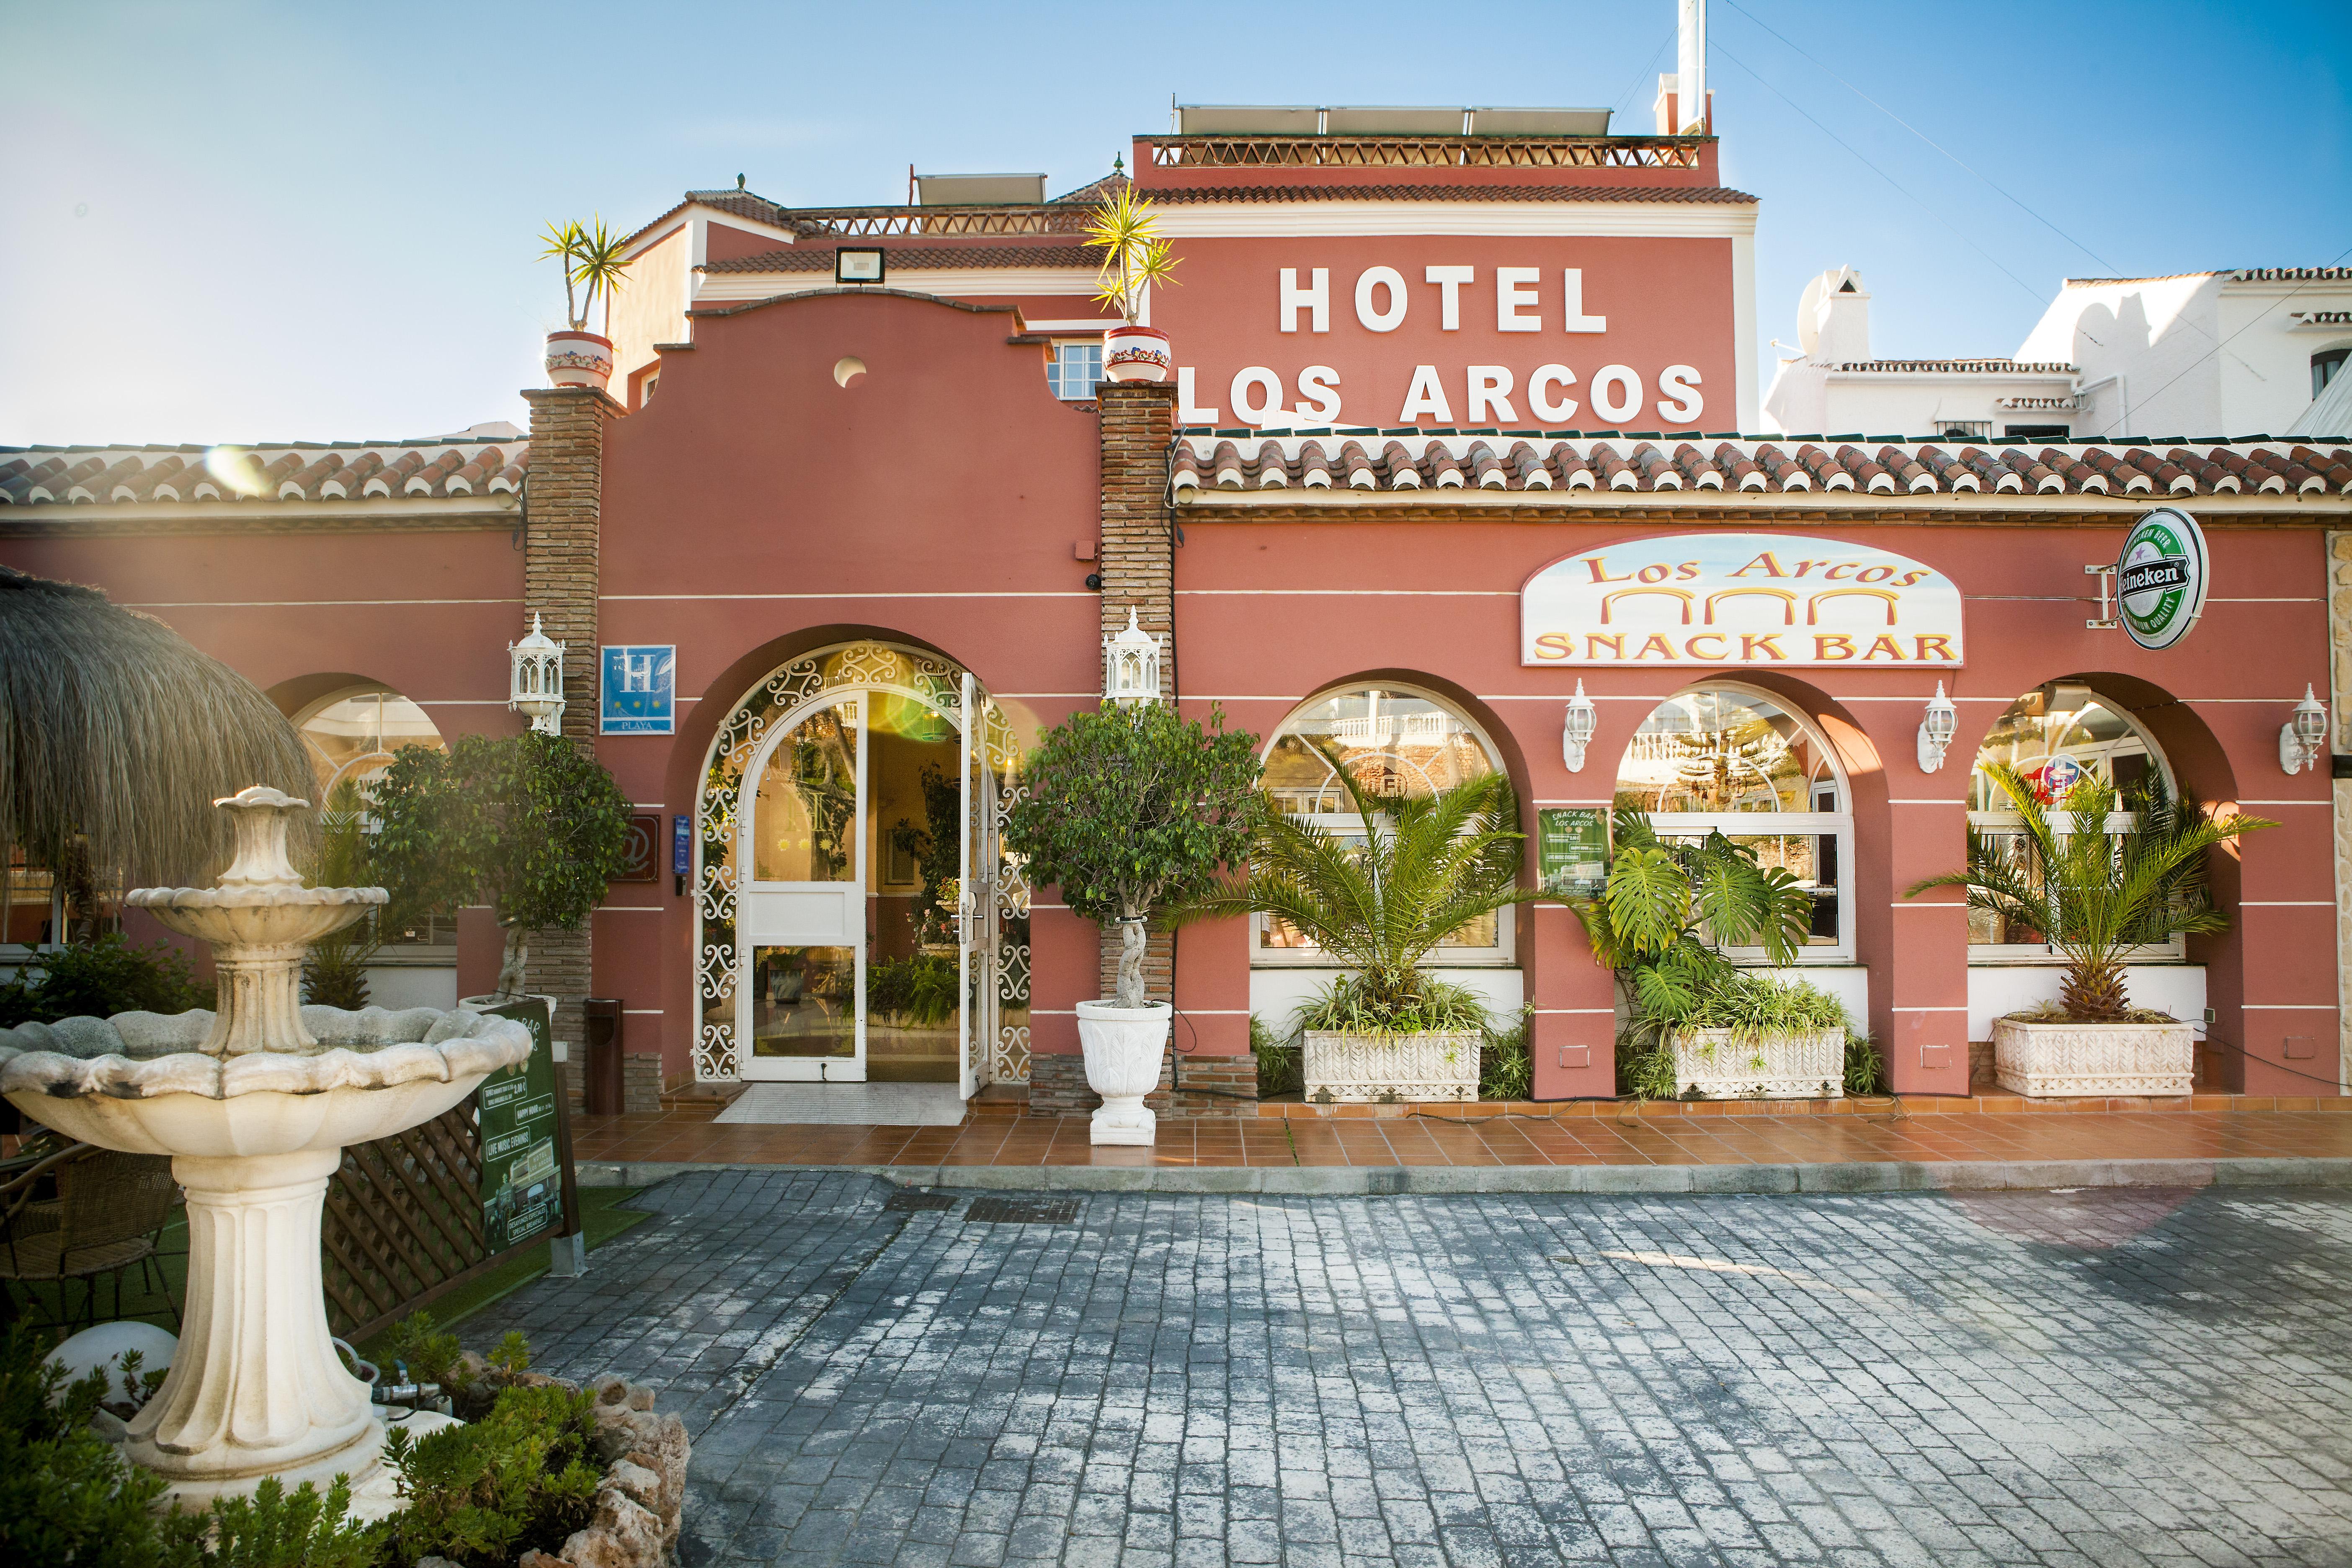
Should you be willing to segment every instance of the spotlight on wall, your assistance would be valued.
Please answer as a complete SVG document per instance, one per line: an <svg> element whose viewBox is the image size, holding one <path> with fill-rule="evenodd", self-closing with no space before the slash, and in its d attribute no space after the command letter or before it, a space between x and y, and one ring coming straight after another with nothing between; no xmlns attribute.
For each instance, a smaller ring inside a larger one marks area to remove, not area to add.
<svg viewBox="0 0 2352 1568"><path fill-rule="evenodd" d="M2328 713L2314 694L2311 685L2307 683L2305 696L2295 709L2288 723L2282 727L2279 737L2279 761L2284 771L2291 775L2314 766L2324 752L2328 728Z"/></svg>
<svg viewBox="0 0 2352 1568"><path fill-rule="evenodd" d="M1580 773L1585 765L1587 748L1597 729L1597 710L1586 694L1580 678L1574 695L1566 705L1562 742L1563 762L1570 773Z"/></svg>
<svg viewBox="0 0 2352 1568"><path fill-rule="evenodd" d="M1927 706L1917 733L1917 761L1922 773L1939 772L1949 745L1957 732L1958 715L1954 705L1946 695L1943 684L1939 679L1936 694Z"/></svg>

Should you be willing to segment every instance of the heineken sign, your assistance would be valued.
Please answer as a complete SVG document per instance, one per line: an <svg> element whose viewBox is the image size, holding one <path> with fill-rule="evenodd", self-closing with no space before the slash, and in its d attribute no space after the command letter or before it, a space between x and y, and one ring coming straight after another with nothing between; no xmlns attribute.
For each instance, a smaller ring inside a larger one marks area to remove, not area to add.
<svg viewBox="0 0 2352 1568"><path fill-rule="evenodd" d="M2117 561L2116 576L2121 624L2135 642L2153 651L2170 647L2185 637L2201 614L2207 589L2209 560L2200 528L2186 512L2165 506L2145 513L2127 535Z"/></svg>

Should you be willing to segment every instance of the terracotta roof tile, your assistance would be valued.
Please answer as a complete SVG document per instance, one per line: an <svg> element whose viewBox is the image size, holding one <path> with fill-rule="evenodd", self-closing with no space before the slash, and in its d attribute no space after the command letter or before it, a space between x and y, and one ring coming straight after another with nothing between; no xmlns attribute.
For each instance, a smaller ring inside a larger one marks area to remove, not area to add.
<svg viewBox="0 0 2352 1568"><path fill-rule="evenodd" d="M1790 448L1769 437L1714 437L1711 451L1682 439L1668 453L1660 438L1450 431L1417 433L1418 457L1403 438L1382 438L1375 458L1363 438L1342 432L1256 437L1255 457L1230 437L1187 431L1178 445L1172 474L1178 489L1251 489L1285 486L1339 489L1697 491L1701 489L1900 496L1964 493L2098 495L2157 500L2203 494L2352 496L2352 446L2286 447L2263 440L2166 447L2090 443L2035 447L2004 445L1948 447L1931 441L1842 442L1832 450L1808 439ZM0 488L28 482L0 468Z"/></svg>
<svg viewBox="0 0 2352 1568"><path fill-rule="evenodd" d="M355 501L383 498L459 498L516 493L527 473L527 443L450 438L411 443L266 445L256 448L153 447L89 447L0 449L0 506L54 504L114 506L224 501Z"/></svg>

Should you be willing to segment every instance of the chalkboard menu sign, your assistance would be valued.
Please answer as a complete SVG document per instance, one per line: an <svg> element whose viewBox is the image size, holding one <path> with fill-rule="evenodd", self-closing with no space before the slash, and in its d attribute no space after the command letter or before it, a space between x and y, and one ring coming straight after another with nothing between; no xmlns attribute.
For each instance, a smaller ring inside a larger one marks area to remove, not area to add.
<svg viewBox="0 0 2352 1568"><path fill-rule="evenodd" d="M1607 814L1601 807L1542 808L1538 814L1538 856L1540 881L1546 891L1557 897L1597 897L1607 876L1608 844Z"/></svg>
<svg viewBox="0 0 2352 1568"><path fill-rule="evenodd" d="M480 1184L486 1245L492 1257L561 1226L563 1215L556 1081L548 1008L543 1001L528 998L486 1011L524 1023L532 1034L534 1050L526 1062L494 1072L483 1080L476 1094L483 1160Z"/></svg>

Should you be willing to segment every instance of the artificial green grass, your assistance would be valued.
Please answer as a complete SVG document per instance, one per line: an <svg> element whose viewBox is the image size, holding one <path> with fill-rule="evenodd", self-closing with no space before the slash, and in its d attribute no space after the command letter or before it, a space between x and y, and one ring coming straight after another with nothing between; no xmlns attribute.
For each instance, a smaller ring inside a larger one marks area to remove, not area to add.
<svg viewBox="0 0 2352 1568"><path fill-rule="evenodd" d="M144 1274L136 1264L121 1277L121 1310L115 1310L115 1281L98 1281L98 1321L138 1320L177 1332L169 1306L184 1302L187 1242L184 1211L175 1209L160 1237L161 1254ZM445 1326L483 1308L547 1272L549 1251L542 1244L441 1296L426 1309ZM626 1209L622 1204L641 1189L589 1187L578 1191L581 1224L591 1251L647 1217L647 1212ZM59 1285L16 1285L17 1310L52 1326L58 1322ZM87 1318L83 1282L70 1282L62 1288L77 1324ZM364 1356L386 1336L381 1334L358 1347ZM170 1301L152 1287L159 1271Z"/></svg>

